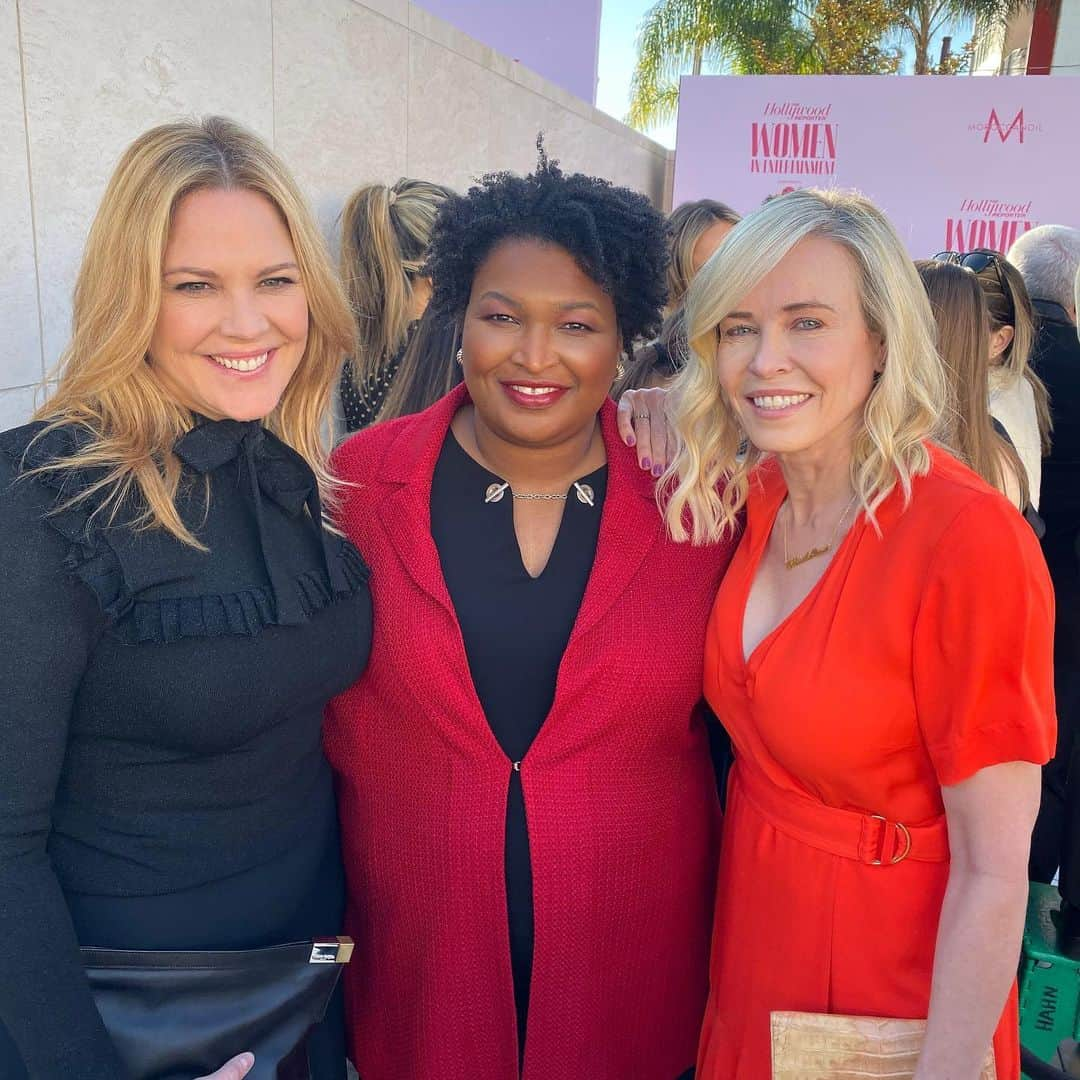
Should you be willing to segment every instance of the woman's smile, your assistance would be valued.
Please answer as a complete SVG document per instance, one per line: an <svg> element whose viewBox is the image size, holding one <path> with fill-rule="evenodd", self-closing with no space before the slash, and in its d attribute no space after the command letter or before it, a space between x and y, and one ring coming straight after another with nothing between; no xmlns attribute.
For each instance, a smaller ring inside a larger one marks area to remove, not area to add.
<svg viewBox="0 0 1080 1080"><path fill-rule="evenodd" d="M814 397L810 393L776 389L765 391L755 391L746 395L746 399L753 408L755 415L763 419L770 420L781 419L791 415L803 408Z"/></svg>
<svg viewBox="0 0 1080 1080"><path fill-rule="evenodd" d="M227 377L241 377L252 378L264 374L266 370L277 351L276 346L257 351L250 351L242 353L211 353L208 358L218 366Z"/></svg>
<svg viewBox="0 0 1080 1080"><path fill-rule="evenodd" d="M503 389L509 399L517 406L532 410L548 408L560 401L571 388L553 383L537 383L519 380L501 382Z"/></svg>

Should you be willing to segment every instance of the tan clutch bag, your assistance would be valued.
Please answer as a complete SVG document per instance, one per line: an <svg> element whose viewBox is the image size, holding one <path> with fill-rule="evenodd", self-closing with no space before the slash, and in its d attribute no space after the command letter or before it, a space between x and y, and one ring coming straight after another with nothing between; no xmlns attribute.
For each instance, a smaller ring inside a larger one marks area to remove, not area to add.
<svg viewBox="0 0 1080 1080"><path fill-rule="evenodd" d="M771 1012L772 1080L911 1080L925 1035L926 1021L793 1012ZM978 1080L997 1080L992 1047Z"/></svg>

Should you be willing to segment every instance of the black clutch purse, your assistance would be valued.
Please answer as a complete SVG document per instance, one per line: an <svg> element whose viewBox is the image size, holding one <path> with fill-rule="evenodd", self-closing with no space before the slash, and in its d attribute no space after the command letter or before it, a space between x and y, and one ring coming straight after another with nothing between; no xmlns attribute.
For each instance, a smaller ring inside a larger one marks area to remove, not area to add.
<svg viewBox="0 0 1080 1080"><path fill-rule="evenodd" d="M119 1054L134 1080L192 1080L212 1073L237 1054L250 1050L256 1061L245 1080L310 1080L305 1040L311 1028L322 1019L344 965L350 960L354 944L347 937L248 950L222 951L147 951L82 948L81 954L95 1002Z"/></svg>

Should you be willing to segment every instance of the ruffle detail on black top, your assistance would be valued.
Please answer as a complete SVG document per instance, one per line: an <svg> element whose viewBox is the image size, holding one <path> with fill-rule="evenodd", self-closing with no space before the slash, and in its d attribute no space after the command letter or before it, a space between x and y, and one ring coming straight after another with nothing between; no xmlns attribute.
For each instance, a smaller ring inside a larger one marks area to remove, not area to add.
<svg viewBox="0 0 1080 1080"><path fill-rule="evenodd" d="M265 627L281 624L271 586L248 587L229 594L138 600L125 578L122 562L105 535L111 530L124 530L123 523L108 525L108 511L100 513L102 500L90 495L69 508L64 506L72 495L91 486L103 473L98 470L65 469L37 474L27 480L54 491L58 509L46 515L44 521L71 545L63 565L92 591L110 625L112 635L129 644L174 642L181 639L256 634ZM336 590L326 569L310 569L292 580L300 605L307 619L339 598L356 593L366 585L371 573L356 548L345 538L330 536L326 543L327 555L338 558L341 571ZM54 429L35 441L35 436L47 426L42 421L0 433L0 451L23 473L74 454L89 437L74 425Z"/></svg>
<svg viewBox="0 0 1080 1080"><path fill-rule="evenodd" d="M171 598L133 602L131 616L115 627L114 633L127 643L171 643L184 638L201 638L234 635L254 635L266 627L279 625L272 588L268 586L248 588L229 594ZM320 570L308 570L294 579L301 605L307 618L345 596L355 594L368 582L370 572L358 552L348 541L341 540L340 556L347 588L336 592L331 589L327 573Z"/></svg>
<svg viewBox="0 0 1080 1080"><path fill-rule="evenodd" d="M119 558L103 536L101 527L93 515L101 509L102 501L92 496L79 500L74 506L64 506L77 493L92 486L103 474L101 470L64 469L37 474L28 480L54 491L58 509L45 515L44 521L71 544L64 566L92 591L107 619L114 623L125 616L133 607L133 598L126 584ZM48 426L44 421L0 433L0 451L11 459L21 474L73 455L88 441L89 435L75 424L53 429L36 438Z"/></svg>

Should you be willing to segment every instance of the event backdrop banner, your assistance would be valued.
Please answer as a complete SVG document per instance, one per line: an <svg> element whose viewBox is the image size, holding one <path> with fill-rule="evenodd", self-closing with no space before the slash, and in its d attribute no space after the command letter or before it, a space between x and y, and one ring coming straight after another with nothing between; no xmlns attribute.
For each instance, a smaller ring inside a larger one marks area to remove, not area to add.
<svg viewBox="0 0 1080 1080"><path fill-rule="evenodd" d="M928 257L940 251L985 247L1004 252L1019 235L1041 224L1080 225L1080 139L1076 138L1080 81L1062 77L836 76L695 76L681 80L673 204L701 198L716 198L747 214L769 196L808 186L856 188L886 210L914 258Z"/></svg>

